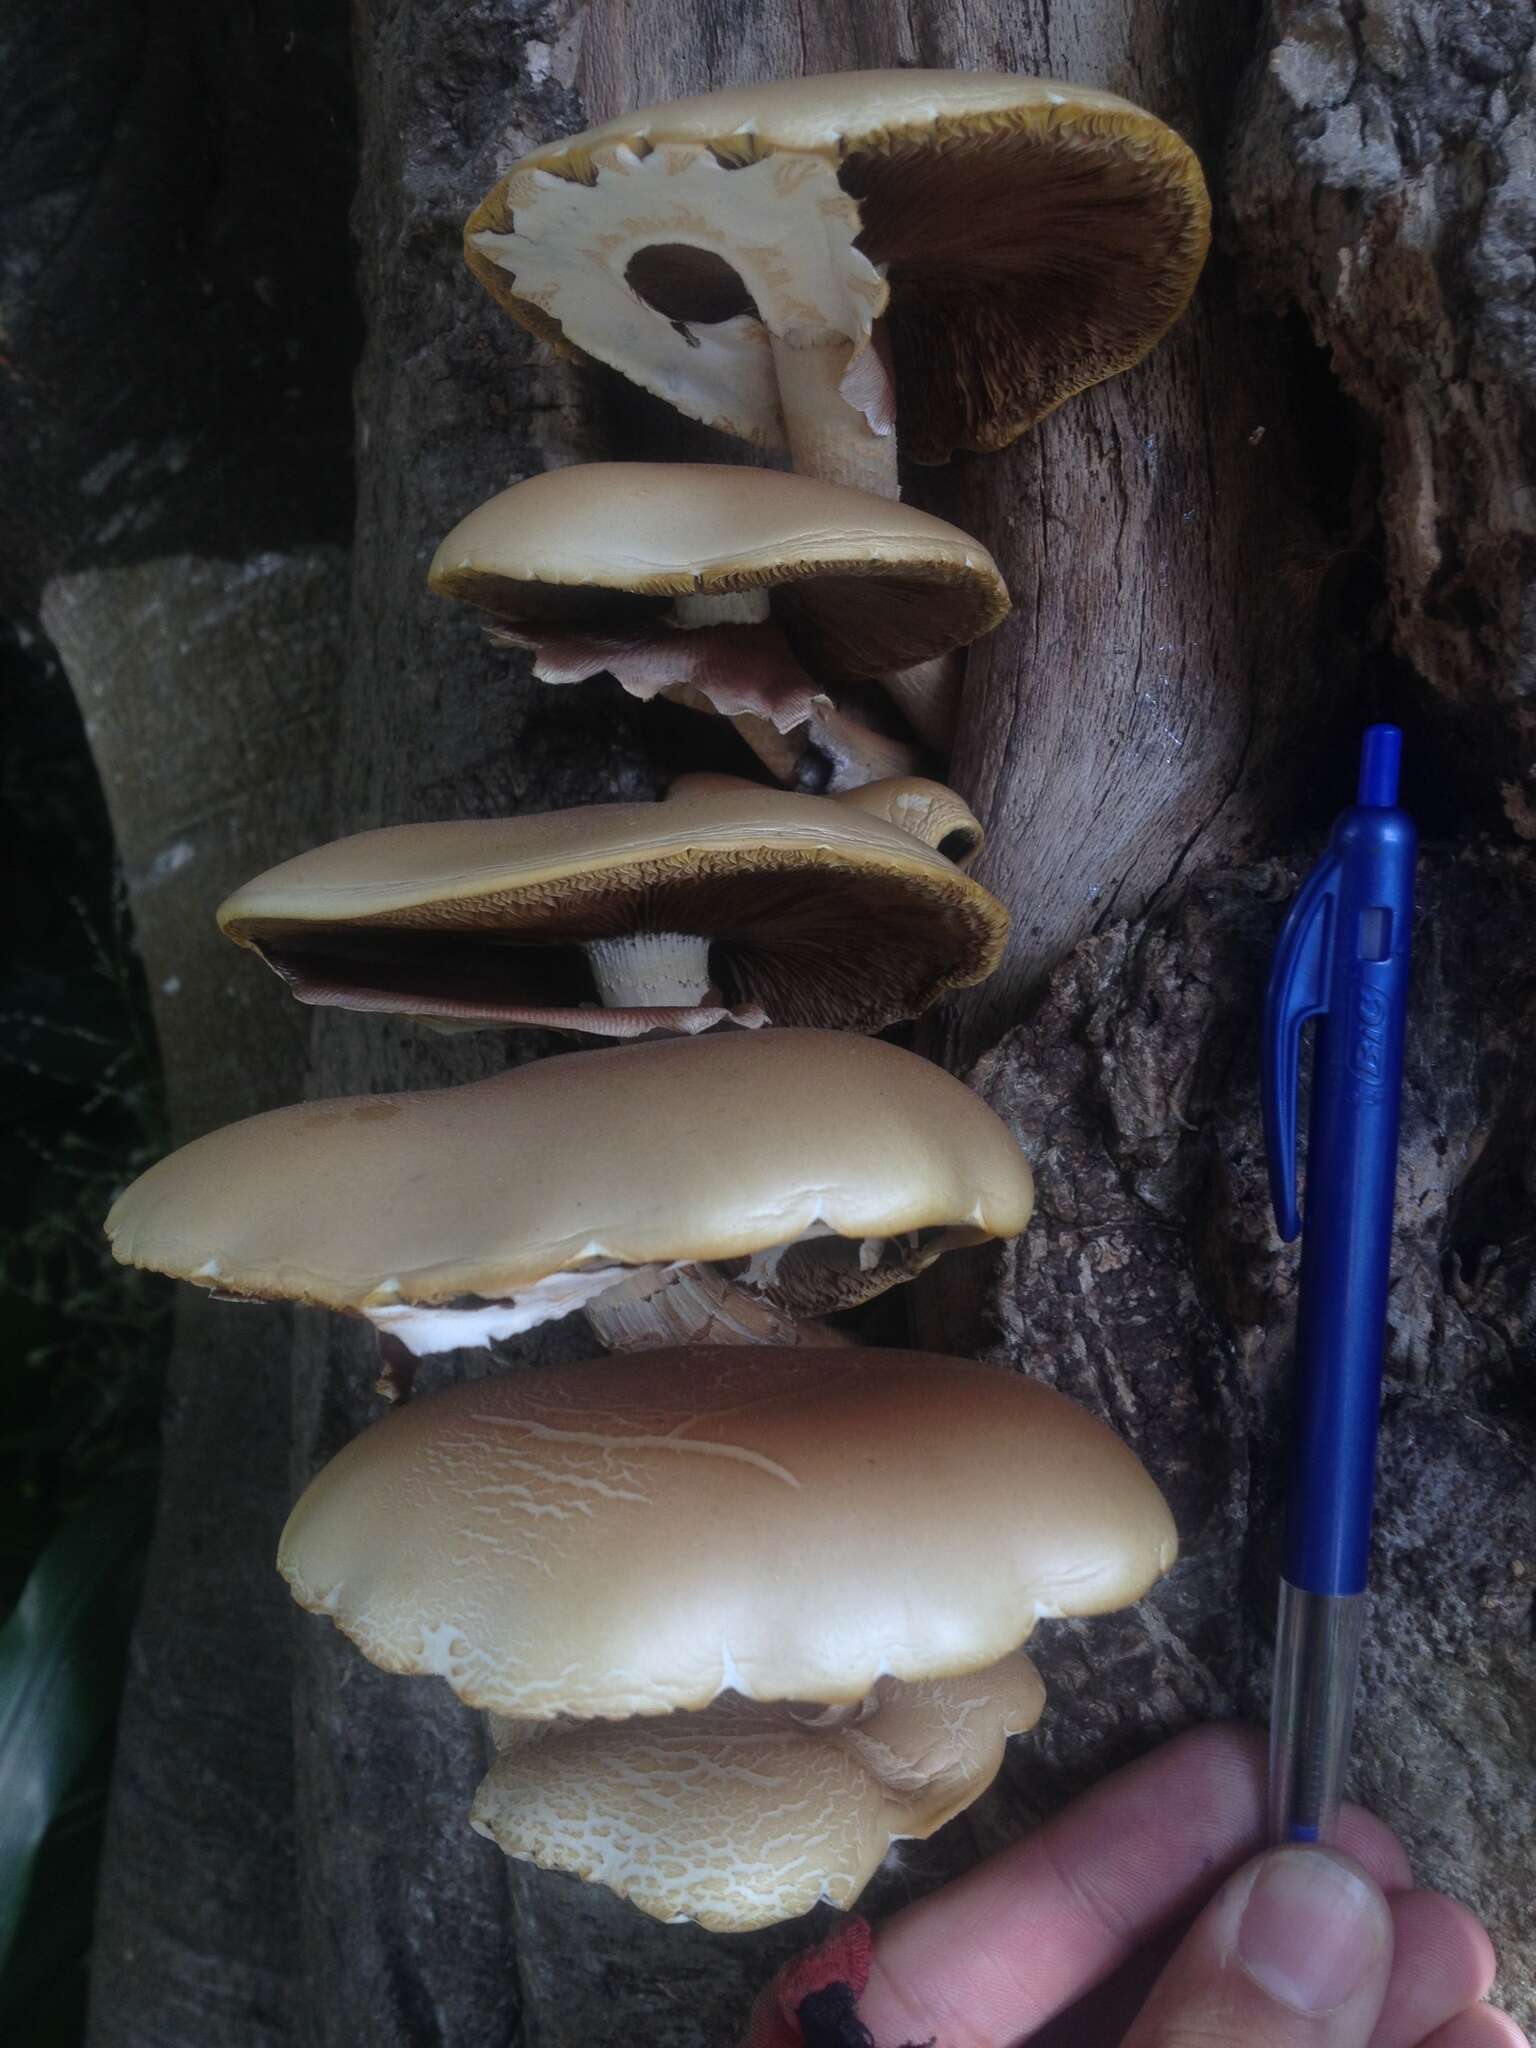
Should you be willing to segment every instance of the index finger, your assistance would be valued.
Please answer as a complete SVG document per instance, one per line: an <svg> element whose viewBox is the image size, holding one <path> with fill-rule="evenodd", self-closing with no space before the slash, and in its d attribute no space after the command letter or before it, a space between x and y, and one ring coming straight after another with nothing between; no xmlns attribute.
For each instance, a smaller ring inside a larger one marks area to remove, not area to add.
<svg viewBox="0 0 1536 2048"><path fill-rule="evenodd" d="M1263 1845L1264 1744L1254 1731L1223 1725L1195 1730L1105 1780L1028 1838L933 1896L899 1913L880 1929L859 2016L878 2044L939 2039L946 2048L1005 2048L1022 2041L1115 1969L1159 1929L1197 1909L1222 1878ZM1390 1829L1353 1809L1341 1825L1340 1846L1366 1866L1385 1890L1401 1889L1411 1881L1406 1858Z"/></svg>

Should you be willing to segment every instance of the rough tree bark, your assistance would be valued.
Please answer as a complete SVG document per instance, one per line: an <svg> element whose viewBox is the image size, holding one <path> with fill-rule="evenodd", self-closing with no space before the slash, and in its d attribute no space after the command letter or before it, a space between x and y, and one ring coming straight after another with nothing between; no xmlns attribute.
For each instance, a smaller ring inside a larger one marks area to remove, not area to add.
<svg viewBox="0 0 1536 2048"><path fill-rule="evenodd" d="M495 313L459 263L462 215L515 153L632 104L755 77L883 64L978 66L1075 76L1150 104L1198 144L1223 204L1224 236L1190 318L1141 370L1070 405L1008 454L910 475L910 495L985 539L1014 587L1017 616L972 658L957 776L993 831L983 875L1014 908L1016 939L1000 977L950 1012L926 1040L1014 1121L1040 1165L1041 1220L1005 1258L951 1260L920 1305L923 1332L1054 1378L1124 1429L1171 1491L1188 1558L1160 1596L1118 1621L1040 1631L1053 1708L981 1808L881 1876L876 1911L962 1866L1117 1760L1194 1718L1263 1703L1278 1380L1292 1273L1263 1220L1251 1086L1253 994L1299 857L1340 793L1330 743L1369 711L1396 708L1454 773L1414 793L1444 833L1486 823L1497 843L1426 861L1427 927L1406 1148L1410 1222L1395 1303L1377 1606L1359 1776L1437 1878L1476 1900L1504 1936L1511 1997L1531 2012L1527 1879L1504 1844L1530 1822L1532 1408L1519 1374L1532 1332L1531 1101L1516 1058L1532 1005L1531 854L1512 842L1529 800L1530 500L1516 480L1530 430L1530 283L1517 246L1529 201L1529 18L1517 0L1427 10L1387 0L1133 8L1124 0L909 0L370 0L357 21L363 176L356 214L369 345L357 389L360 492L348 673L335 710L334 828L649 794L676 768L733 758L709 724L599 688L544 691L422 586L430 550L462 511L521 473L591 456L744 459L610 377L553 363ZM198 1839L206 1786L183 1799L155 1746L198 1738L143 1711L125 1730L122 1814L168 1803L153 1839L120 1823L95 2027L97 2044L281 2041L544 2048L633 2039L682 2048L729 2040L752 1987L804 1930L733 1942L649 1924L602 1892L505 1864L460 1818L483 1757L479 1730L437 1685L385 1679L308 1618L294 1627L296 1924L272 1856L230 1857L270 2007L222 1995L238 1947L221 1903L200 1923L174 1860ZM324 1092L451 1080L495 1065L503 1042L425 1039L383 1019L322 1018L309 1085ZM294 1350L293 1487L376 1411L363 1349L335 1326L310 1321ZM192 1470L173 1442L145 1684L191 1622ZM52 605L62 641L91 594L62 587ZM564 1332L514 1362L567 1356L582 1340ZM1303 314L1275 317L1253 283Z"/></svg>
<svg viewBox="0 0 1536 2048"><path fill-rule="evenodd" d="M1525 5L1367 0L1358 5L1276 0L1252 82L1233 164L1232 203L1237 245L1254 282L1274 299L1299 304L1341 384L1380 435L1378 497L1356 537L1376 558L1407 693L1462 806L1526 840L1536 839L1536 207L1536 20Z"/></svg>

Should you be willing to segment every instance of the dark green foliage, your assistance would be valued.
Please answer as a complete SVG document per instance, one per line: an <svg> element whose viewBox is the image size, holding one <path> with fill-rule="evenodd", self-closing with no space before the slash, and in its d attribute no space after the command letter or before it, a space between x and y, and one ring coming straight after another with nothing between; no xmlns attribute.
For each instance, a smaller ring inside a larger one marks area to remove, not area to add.
<svg viewBox="0 0 1536 2048"><path fill-rule="evenodd" d="M73 1977L82 1962L107 1762L139 1566L152 1512L152 1475L148 1470L98 1482L83 1505L61 1518L0 1633L0 1958L0 2035L25 2038L8 2023L58 1977ZM47 1894L34 1895L34 1876L47 1877Z"/></svg>

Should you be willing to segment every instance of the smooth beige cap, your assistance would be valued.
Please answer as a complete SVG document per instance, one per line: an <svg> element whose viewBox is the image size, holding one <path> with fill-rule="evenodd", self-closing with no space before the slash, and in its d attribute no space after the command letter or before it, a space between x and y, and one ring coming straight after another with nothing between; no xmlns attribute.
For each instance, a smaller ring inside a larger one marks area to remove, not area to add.
<svg viewBox="0 0 1536 2048"><path fill-rule="evenodd" d="M1006 585L986 549L956 527L900 502L806 476L743 467L605 462L550 471L514 485L468 515L443 541L428 572L433 590L476 604L522 627L595 625L621 631L659 615L680 595L720 595L763 589L801 660L822 676L875 676L916 664L968 643L996 626L1010 609Z"/></svg>
<svg viewBox="0 0 1536 2048"><path fill-rule="evenodd" d="M862 347L882 314L894 353L904 447L920 461L943 461L957 448L998 449L1073 393L1136 362L1185 308L1209 245L1209 199L1198 161L1184 141L1151 114L1109 93L1053 81L998 74L914 70L852 73L745 86L638 111L538 150L514 165L466 224L466 260L508 313L543 337L609 363L687 413L774 447L785 443L764 327L794 346L840 332ZM663 304L639 295L654 250L695 252Z"/></svg>
<svg viewBox="0 0 1536 2048"><path fill-rule="evenodd" d="M985 835L978 819L957 793L929 778L901 775L838 792L835 802L882 818L940 850L958 866L965 868L981 850Z"/></svg>
<svg viewBox="0 0 1536 2048"><path fill-rule="evenodd" d="M880 1681L867 1719L826 1730L793 1725L783 1711L730 1696L696 1713L579 1724L499 1723L510 1739L475 1795L470 1824L509 1854L604 1884L661 1921L692 1919L717 1931L743 1931L795 1917L824 1899L840 1909L851 1906L896 1839L925 1838L971 1803L997 1775L1008 1737L1033 1727L1044 1707L1044 1689L1029 1658L1018 1651L980 1673L907 1685Z"/></svg>
<svg viewBox="0 0 1536 2048"><path fill-rule="evenodd" d="M277 1562L300 1604L329 1615L372 1661L394 1672L443 1675L466 1702L518 1718L619 1717L705 1707L725 1690L759 1701L858 1702L884 1677L912 1682L982 1671L1022 1645L1040 1617L1099 1614L1134 1602L1173 1561L1177 1540L1165 1502L1135 1457L1102 1423L1050 1388L995 1368L908 1351L753 1347L664 1350L457 1385L397 1408L348 1445L312 1482L285 1527Z"/></svg>
<svg viewBox="0 0 1536 2048"><path fill-rule="evenodd" d="M218 922L227 936L262 956L308 1001L495 1020L516 1005L517 1021L538 1022L541 1001L568 1017L572 1001L596 1001L577 959L569 963L570 986L558 985L548 949L643 932L693 933L711 940L711 970L729 1005L762 1007L771 1022L873 1031L916 1014L949 991L984 979L998 963L1009 924L1004 907L927 841L950 842L968 859L981 831L960 801L937 784L908 780L873 786L868 805L746 785L677 794L664 803L601 805L514 818L400 826L363 833L299 855L246 884L219 906Z"/></svg>
<svg viewBox="0 0 1536 2048"><path fill-rule="evenodd" d="M798 1239L817 1224L853 1241L935 1229L945 1245L1014 1234L1027 1225L1034 1195L1030 1169L1007 1127L976 1095L937 1066L881 1041L839 1033L788 1029L639 1044L550 1058L452 1089L298 1104L250 1118L198 1139L148 1170L115 1202L106 1222L115 1257L222 1291L355 1310L505 1296L551 1275L589 1267L735 1259Z"/></svg>

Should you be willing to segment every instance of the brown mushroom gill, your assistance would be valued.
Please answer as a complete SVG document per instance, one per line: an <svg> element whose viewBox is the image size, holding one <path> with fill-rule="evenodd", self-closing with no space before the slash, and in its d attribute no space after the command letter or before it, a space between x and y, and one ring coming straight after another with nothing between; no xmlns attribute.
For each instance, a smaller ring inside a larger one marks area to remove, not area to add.
<svg viewBox="0 0 1536 2048"><path fill-rule="evenodd" d="M875 328L876 344L849 363L849 348L813 350L773 352L796 468L805 467L795 446L797 400L825 409L835 396L866 422L864 456L855 479L841 465L812 472L897 497L897 388L924 392L907 434L909 451L919 462L945 462L954 447L998 447L1067 398L1126 367L1126 306L1135 305L1139 322L1177 317L1187 291L1164 255L1188 236L1188 203L1163 163L1077 129L1057 150L1043 152L1034 134L964 133L940 152L922 135L851 155L839 166L839 183L858 203L862 227L853 244L884 273L892 296ZM741 277L714 251L673 243L642 248L625 272L638 297L686 331L758 311ZM1027 418L1001 431L992 419L991 392L1000 386L1037 393Z"/></svg>
<svg viewBox="0 0 1536 2048"><path fill-rule="evenodd" d="M757 623L770 625L786 645L790 657L818 687L855 678L879 678L892 669L906 669L933 652L936 569L925 575L845 575L812 559L808 552L803 566L770 589L700 593L687 584L664 596L618 591L602 592L515 579L482 569L457 573L447 568L435 574L434 588L493 614L504 627L548 647L594 638L666 645L716 611L712 622L755 630L754 619L743 617L743 600L749 600ZM970 595L960 572L942 580L948 603L967 600L952 629L956 645L993 626L1004 610L981 589Z"/></svg>
<svg viewBox="0 0 1536 2048"><path fill-rule="evenodd" d="M360 1010L404 1010L419 1016L488 1023L530 1021L529 1012L558 1012L566 1028L611 1031L614 1013L669 1008L741 1012L742 1020L873 1029L922 1005L938 987L943 968L913 909L912 880L869 872L829 890L821 861L774 852L775 872L754 871L750 853L686 881L665 875L644 889L648 933L625 963L612 948L631 933L635 885L614 889L607 905L596 876L584 897L575 889L540 906L519 895L516 936L499 929L495 896L452 906L455 929L446 931L432 905L337 924L263 922L249 942L303 1002ZM691 943L692 981L675 972L683 940ZM645 971L649 960L672 975L670 982ZM976 946L986 943L977 913Z"/></svg>
<svg viewBox="0 0 1536 2048"><path fill-rule="evenodd" d="M1209 202L1197 160L1179 137L1149 113L1113 95L1061 82L1008 75L917 70L839 74L739 87L642 109L533 152L513 167L467 223L466 258L512 316L549 338L607 360L687 413L791 453L796 469L896 496L896 391L900 390L910 452L923 462L1002 447L1073 393L1133 365L1181 313L1209 244ZM659 316L651 330L623 318L623 296Z"/></svg>
<svg viewBox="0 0 1536 2048"><path fill-rule="evenodd" d="M898 502L791 472L710 465L584 464L522 480L472 511L442 540L428 574L431 589L489 614L492 638L532 650L538 679L569 685L606 671L641 701L660 696L727 717L778 780L801 790L835 791L912 772L919 744L946 751L960 669L954 650L993 628L1008 611L1007 589L985 550L962 531Z"/></svg>
<svg viewBox="0 0 1536 2048"><path fill-rule="evenodd" d="M1205 241L1204 215L1165 155L1131 150L1087 124L1058 128L1049 152L1030 131L1004 131L962 134L940 152L917 136L851 155L840 165L839 182L858 202L863 228L857 244L886 274L892 297L881 325L901 389L922 392L923 404L907 414L906 451L919 463L945 463L956 446L983 451L1000 448L1074 394L1127 368L1140 352L1129 331L1155 331L1173 322L1187 300ZM999 389L1031 395L1005 419L995 417L990 398Z"/></svg>

